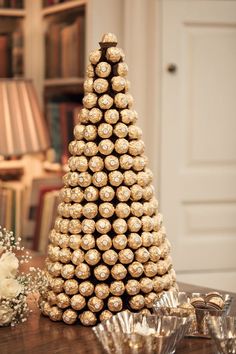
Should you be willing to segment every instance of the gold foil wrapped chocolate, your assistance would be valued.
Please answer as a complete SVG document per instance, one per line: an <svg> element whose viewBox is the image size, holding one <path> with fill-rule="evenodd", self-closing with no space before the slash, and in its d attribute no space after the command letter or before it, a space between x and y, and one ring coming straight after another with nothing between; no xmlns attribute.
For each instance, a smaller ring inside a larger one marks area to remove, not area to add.
<svg viewBox="0 0 236 354"><path fill-rule="evenodd" d="M97 265L99 266L95 267L94 272L95 277L100 281L104 281L109 277L110 273L110 272L109 268L105 265Z"/></svg>
<svg viewBox="0 0 236 354"><path fill-rule="evenodd" d="M115 143L115 151L119 154L124 154L128 151L129 147L129 143L128 140L127 140L123 138L119 138L121 139L117 139Z"/></svg>
<svg viewBox="0 0 236 354"><path fill-rule="evenodd" d="M106 79L98 78L100 79L96 79L93 84L94 91L99 94L105 93L108 89L108 87L109 85L107 80Z"/></svg>
<svg viewBox="0 0 236 354"><path fill-rule="evenodd" d="M129 205L123 202L121 202L117 204L116 207L115 211L118 218L126 218L128 217L130 213L130 209Z"/></svg>
<svg viewBox="0 0 236 354"><path fill-rule="evenodd" d="M100 108L105 110L106 108L106 110L112 107L113 103L113 99L110 95L106 94L105 94L101 96L100 96L98 100L98 104Z"/></svg>
<svg viewBox="0 0 236 354"><path fill-rule="evenodd" d="M100 197L102 201L110 201L114 198L115 194L115 192L113 188L109 186L107 186L100 189Z"/></svg>
<svg viewBox="0 0 236 354"><path fill-rule="evenodd" d="M106 139L104 138L109 138L112 134L113 129L111 124L106 123L101 123L98 128L98 134L100 137Z"/></svg>
<svg viewBox="0 0 236 354"><path fill-rule="evenodd" d="M99 61L101 57L101 51L98 49L94 50L89 54L89 61L92 63L90 64L96 65Z"/></svg>
<svg viewBox="0 0 236 354"><path fill-rule="evenodd" d="M104 304L103 300L95 296L93 297L91 297L88 301L87 305L90 311L95 312L100 312L104 306Z"/></svg>
<svg viewBox="0 0 236 354"><path fill-rule="evenodd" d="M77 318L77 312L71 309L67 309L63 314L62 317L63 321L67 324L72 324L76 322Z"/></svg>
<svg viewBox="0 0 236 354"><path fill-rule="evenodd" d="M112 244L112 242L111 238L107 235L101 235L100 237L96 239L96 243L98 248L99 248L99 250L105 251L111 248Z"/></svg>
<svg viewBox="0 0 236 354"><path fill-rule="evenodd" d="M97 101L97 95L94 93L87 93L84 97L83 99L83 103L84 107L89 109L94 107L96 105Z"/></svg>
<svg viewBox="0 0 236 354"><path fill-rule="evenodd" d="M113 171L109 173L109 181L112 186L118 187L123 181L123 174L119 171Z"/></svg>
<svg viewBox="0 0 236 354"><path fill-rule="evenodd" d="M95 124L101 120L103 115L101 110L99 108L95 107L91 109L88 114L88 118L91 123Z"/></svg>
<svg viewBox="0 0 236 354"><path fill-rule="evenodd" d="M111 71L111 65L106 62L99 62L96 66L95 71L97 76L103 78L105 78L109 76Z"/></svg>
<svg viewBox="0 0 236 354"><path fill-rule="evenodd" d="M127 239L125 235L121 234L120 234L118 235L117 235L112 239L113 247L118 250L121 250L125 248L127 244Z"/></svg>
<svg viewBox="0 0 236 354"><path fill-rule="evenodd" d="M75 274L78 279L82 279L83 280L89 278L90 274L90 266L89 268L88 264L84 263L80 263L76 268L75 270Z"/></svg>
<svg viewBox="0 0 236 354"><path fill-rule="evenodd" d="M63 266L62 265L61 272L61 276L65 279L70 279L74 277L75 271L75 266L71 264L67 264Z"/></svg>
<svg viewBox="0 0 236 354"><path fill-rule="evenodd" d="M110 110L106 110L104 114L104 118L107 123L112 124L116 124L119 119L119 112L115 109L108 109Z"/></svg>
<svg viewBox="0 0 236 354"><path fill-rule="evenodd" d="M89 281L82 281L84 282L80 282L79 286L79 290L80 294L84 297L88 297L92 295L94 291L94 285Z"/></svg>
<svg viewBox="0 0 236 354"><path fill-rule="evenodd" d="M114 312L118 312L122 310L123 306L123 303L121 298L117 296L112 296L110 297L109 297L107 305L109 310Z"/></svg>
<svg viewBox="0 0 236 354"><path fill-rule="evenodd" d="M112 141L108 139L103 139L105 140L101 140L98 146L98 148L99 152L103 155L110 155L112 152L114 148L114 145Z"/></svg>
<svg viewBox="0 0 236 354"><path fill-rule="evenodd" d="M85 298L81 295L79 294L75 294L77 295L72 296L70 302L72 309L77 310L75 311L79 311L81 310L86 306L86 302Z"/></svg>
<svg viewBox="0 0 236 354"><path fill-rule="evenodd" d="M140 291L140 285L139 281L134 279L130 279L130 281L129 279L126 285L126 292L130 295L135 295L139 293Z"/></svg>
<svg viewBox="0 0 236 354"><path fill-rule="evenodd" d="M84 258L87 264L91 265L89 266L93 266L95 265L100 261L101 257L100 252L97 250L95 249L91 249L87 251Z"/></svg>
<svg viewBox="0 0 236 354"><path fill-rule="evenodd" d="M112 265L113 265L117 262L118 258L118 255L114 250L110 249L106 251L105 251L102 256L102 258L105 264Z"/></svg>
<svg viewBox="0 0 236 354"><path fill-rule="evenodd" d="M65 293L69 295L74 295L78 293L78 287L79 289L78 282L74 279L69 279L65 281L64 286Z"/></svg>
<svg viewBox="0 0 236 354"><path fill-rule="evenodd" d="M79 318L82 324L86 326L91 326L96 324L97 320L97 319L94 313L90 311L84 311L83 313L79 315Z"/></svg>
<svg viewBox="0 0 236 354"><path fill-rule="evenodd" d="M95 239L93 235L91 234L85 234L81 239L81 248L87 251L88 250L93 249L95 246ZM94 220L93 222L95 223Z"/></svg>
<svg viewBox="0 0 236 354"><path fill-rule="evenodd" d="M110 291L112 295L119 296L123 295L123 294L125 291L125 286L123 282L121 281L113 281L110 286Z"/></svg>
<svg viewBox="0 0 236 354"><path fill-rule="evenodd" d="M95 286L95 295L100 299L104 299L108 297L110 292L110 288L109 287L106 283L100 283Z"/></svg>
<svg viewBox="0 0 236 354"><path fill-rule="evenodd" d="M112 277L116 280L122 280L126 277L127 273L127 271L125 267L121 264L117 263L119 264L116 264L112 267L111 272Z"/></svg>

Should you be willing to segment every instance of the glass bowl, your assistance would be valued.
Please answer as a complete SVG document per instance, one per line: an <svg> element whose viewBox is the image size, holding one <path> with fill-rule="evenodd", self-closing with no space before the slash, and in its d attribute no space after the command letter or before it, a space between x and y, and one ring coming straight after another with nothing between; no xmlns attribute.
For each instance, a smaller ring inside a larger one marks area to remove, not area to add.
<svg viewBox="0 0 236 354"><path fill-rule="evenodd" d="M227 316L223 317L215 316L207 316L206 320L209 331L210 334L216 345L219 354L235 354L236 352L236 317L234 316Z"/></svg>
<svg viewBox="0 0 236 354"><path fill-rule="evenodd" d="M213 316L217 316L221 317L229 314L232 298L229 294L221 294L224 302L224 307L220 310L215 309L211 308L199 308L187 307L191 302L192 298L201 297L205 298L206 294L200 293L191 293L172 291L168 291L163 294L154 304L153 309L154 313L164 315L172 315L182 317L190 316L191 322L187 335L190 336L204 337L209 338L210 336L208 331L208 327L206 323L206 318L209 314Z"/></svg>
<svg viewBox="0 0 236 354"><path fill-rule="evenodd" d="M175 352L176 345L186 333L190 322L188 318L183 318L172 316L168 316L146 315L134 313L128 311L124 311L111 317L111 319L105 321L92 328L107 354L113 353L120 354L170 354Z"/></svg>

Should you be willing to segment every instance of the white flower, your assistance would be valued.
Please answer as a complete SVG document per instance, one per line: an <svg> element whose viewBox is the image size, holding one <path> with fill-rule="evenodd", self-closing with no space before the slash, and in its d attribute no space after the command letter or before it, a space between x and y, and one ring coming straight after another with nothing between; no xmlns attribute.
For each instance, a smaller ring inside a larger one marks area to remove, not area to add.
<svg viewBox="0 0 236 354"><path fill-rule="evenodd" d="M9 307L6 305L0 305L0 326L2 326L10 324L12 320L14 313L13 309Z"/></svg>
<svg viewBox="0 0 236 354"><path fill-rule="evenodd" d="M4 278L14 278L16 275L18 271L19 266L19 262L17 258L14 253L8 252L6 252L2 254L0 258L0 280Z"/></svg>
<svg viewBox="0 0 236 354"><path fill-rule="evenodd" d="M11 279L4 279L0 280L0 299L1 297L10 298L14 298L18 296L22 291L23 290L23 286L15 279L9 278Z"/></svg>

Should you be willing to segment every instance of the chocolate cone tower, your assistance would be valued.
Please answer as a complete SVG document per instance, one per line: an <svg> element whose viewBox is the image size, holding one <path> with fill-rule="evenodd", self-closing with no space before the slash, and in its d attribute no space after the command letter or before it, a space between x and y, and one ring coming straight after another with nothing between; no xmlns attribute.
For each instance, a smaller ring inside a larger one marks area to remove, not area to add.
<svg viewBox="0 0 236 354"><path fill-rule="evenodd" d="M93 325L124 309L148 312L155 300L164 291L176 286L176 280L170 255L170 247L158 208L158 203L154 196L154 189L152 185L152 173L147 167L147 159L144 153L144 143L141 138L143 131L136 125L137 114L133 108L133 99L129 91L129 82L127 78L128 68L124 60L123 51L118 47L115 35L108 33L103 36L99 49L91 52L84 87L83 107L80 113L80 123L74 127L74 140L68 145L71 156L68 161L69 171L63 178L64 186L60 192L61 201L58 207L58 216L49 237L50 241L46 266L49 276L50 289L41 303L42 312L54 321L62 320L68 324L79 322L85 325Z"/></svg>

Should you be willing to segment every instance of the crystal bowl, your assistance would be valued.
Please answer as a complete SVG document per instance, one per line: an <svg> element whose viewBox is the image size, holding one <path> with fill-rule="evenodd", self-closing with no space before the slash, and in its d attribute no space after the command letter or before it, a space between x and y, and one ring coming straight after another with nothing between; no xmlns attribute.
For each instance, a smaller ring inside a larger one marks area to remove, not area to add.
<svg viewBox="0 0 236 354"><path fill-rule="evenodd" d="M111 319L105 321L92 328L107 354L113 353L120 354L169 354L174 353L177 344L185 334L190 323L188 318L183 318L172 316L168 316L146 315L134 313L127 311L123 311L111 317Z"/></svg>
<svg viewBox="0 0 236 354"><path fill-rule="evenodd" d="M224 301L224 307L220 310L213 309L209 308L197 308L191 309L184 305L191 303L191 299L195 297L205 297L205 294L199 293L191 293L172 291L166 291L154 304L153 309L154 313L164 315L172 315L182 317L190 316L191 322L187 335L192 336L204 337L209 338L208 327L206 323L206 318L209 314L213 316L220 316L218 317L226 316L229 312L232 300L232 297L228 294L221 295Z"/></svg>
<svg viewBox="0 0 236 354"><path fill-rule="evenodd" d="M208 328L209 328L209 332L216 345L219 354L236 354L236 317L230 316L221 317L217 316L207 316L206 320Z"/></svg>

